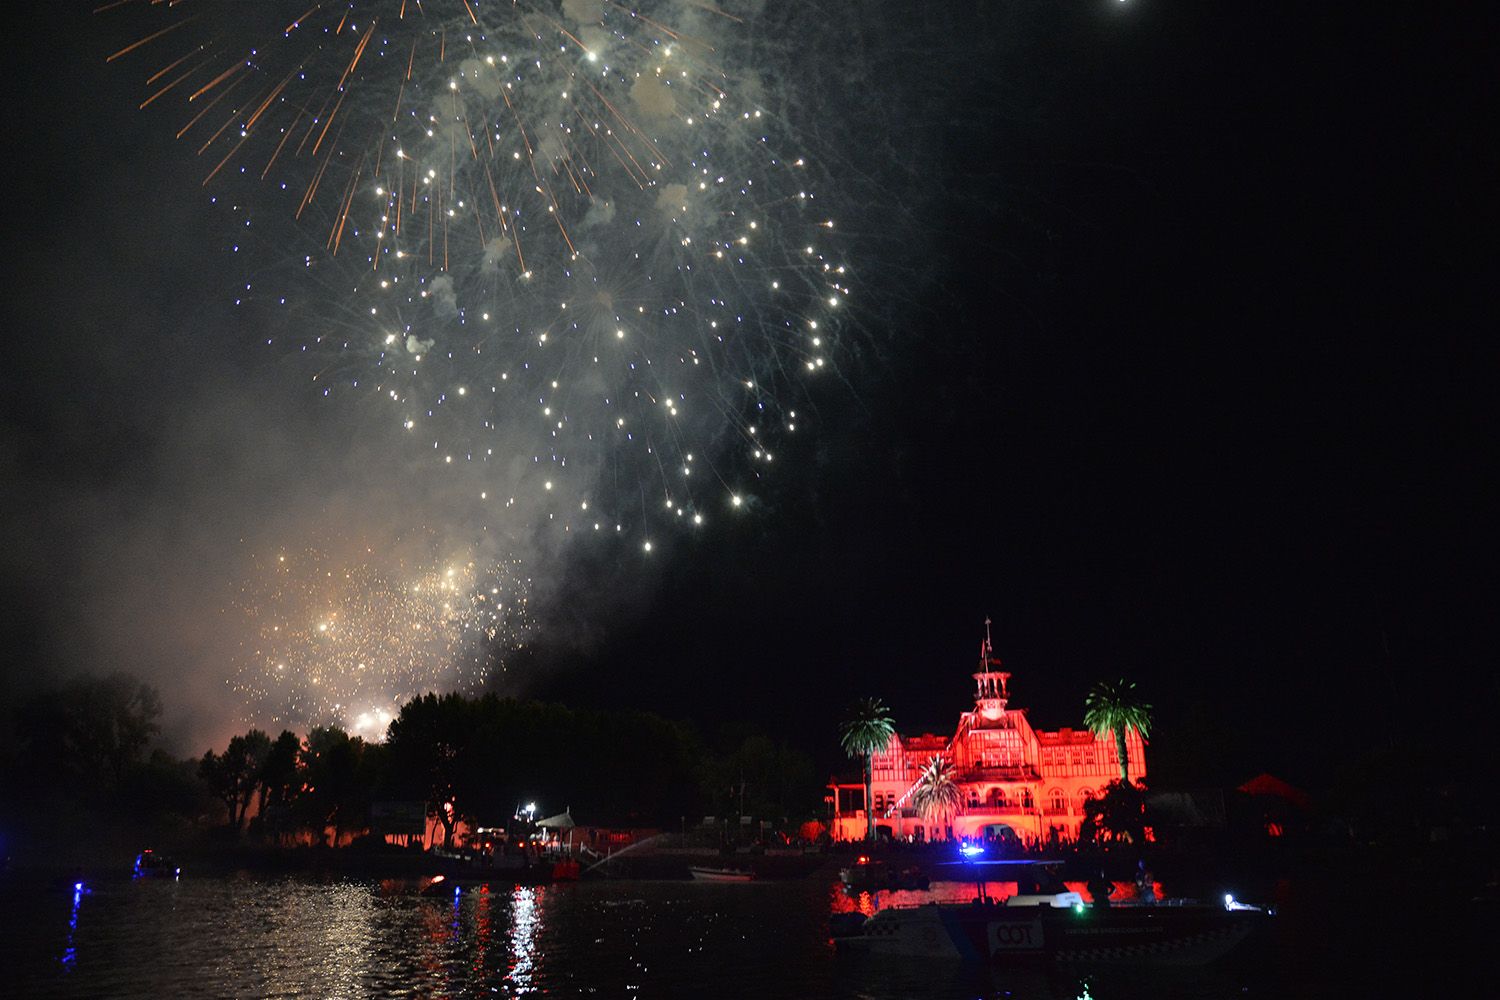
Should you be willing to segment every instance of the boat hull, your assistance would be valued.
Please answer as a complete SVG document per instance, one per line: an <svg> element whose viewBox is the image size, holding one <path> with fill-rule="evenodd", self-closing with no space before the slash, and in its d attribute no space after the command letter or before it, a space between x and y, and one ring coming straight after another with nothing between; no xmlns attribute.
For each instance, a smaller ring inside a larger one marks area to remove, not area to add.
<svg viewBox="0 0 1500 1000"><path fill-rule="evenodd" d="M884 910L869 919L853 934L837 939L842 948L880 954L941 958L1006 965L1031 963L1203 965L1220 958L1242 942L1268 916L1261 912L1234 912L1206 905L1121 907L1104 910L1040 906L1011 906L982 904L940 905Z"/></svg>
<svg viewBox="0 0 1500 1000"><path fill-rule="evenodd" d="M692 867L689 870L694 881L727 883L734 882L748 882L754 879L753 873L730 869L719 869Z"/></svg>
<svg viewBox="0 0 1500 1000"><path fill-rule="evenodd" d="M929 889L929 877L918 868L913 867L897 870L878 863L870 863L851 866L840 870L840 878L846 890L851 893L897 890L919 891Z"/></svg>

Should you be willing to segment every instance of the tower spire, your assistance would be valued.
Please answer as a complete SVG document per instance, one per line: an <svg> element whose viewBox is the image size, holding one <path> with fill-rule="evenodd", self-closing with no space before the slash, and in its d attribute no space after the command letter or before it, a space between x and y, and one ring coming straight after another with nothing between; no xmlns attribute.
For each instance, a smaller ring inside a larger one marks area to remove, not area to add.
<svg viewBox="0 0 1500 1000"><path fill-rule="evenodd" d="M1001 671L1001 660L993 654L991 630L992 620L986 615L985 624L985 636L981 645L981 654L978 672L973 675L976 682L976 708L988 719L995 719L1003 715L1008 697L1008 685L1009 673Z"/></svg>

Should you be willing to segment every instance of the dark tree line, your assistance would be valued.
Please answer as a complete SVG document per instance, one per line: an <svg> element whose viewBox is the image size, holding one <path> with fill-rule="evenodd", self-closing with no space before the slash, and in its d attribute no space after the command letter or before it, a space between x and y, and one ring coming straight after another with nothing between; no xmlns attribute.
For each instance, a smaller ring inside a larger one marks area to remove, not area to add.
<svg viewBox="0 0 1500 1000"><path fill-rule="evenodd" d="M222 754L208 752L201 761L201 774L222 804L228 824L238 829L258 795L262 830L271 834L320 829L351 831L361 828L373 801L420 801L450 839L457 823L500 825L524 802L539 801L547 811L572 807L584 823L674 827L685 818L740 813L775 820L802 819L815 813L821 794L810 758L759 733L735 734L722 750L709 747L693 727L646 712L571 708L559 704L486 696L425 695L404 704L382 743L369 743L333 728L314 729L299 746L293 733L283 732L275 743L257 729L233 738Z"/></svg>
<svg viewBox="0 0 1500 1000"><path fill-rule="evenodd" d="M214 827L275 842L304 837L339 840L366 828L374 801L419 801L450 835L457 821L497 826L515 813L517 806L535 800L546 812L571 808L581 824L672 827L706 816L749 815L774 821L797 822L819 813L822 792L810 757L751 729L720 732L711 743L692 725L640 711L572 708L561 704L485 696L427 695L404 704L382 742L369 742L335 727L316 727L304 735L251 729L195 760L178 760L156 746L162 702L154 689L124 674L73 679L13 706L0 747L0 803L23 806L35 827L86 813L112 824L123 817L199 828Z"/></svg>
<svg viewBox="0 0 1500 1000"><path fill-rule="evenodd" d="M588 822L672 828L685 818L744 812L775 821L814 815L822 793L809 757L757 733L730 735L722 748L709 746L694 727L641 711L572 709L563 705L486 696L428 695L406 704L391 725L383 751L389 755L386 791L397 797L420 799L449 832L457 817L496 823L513 814L517 804L539 799L549 811L571 807Z"/></svg>
<svg viewBox="0 0 1500 1000"><path fill-rule="evenodd" d="M23 783L45 786L60 783L96 791L117 789L129 771L146 760L148 748L159 732L160 698L155 689L121 672L100 678L79 676L66 681L58 690L32 695L20 705L14 720L15 750L31 766L15 777Z"/></svg>
<svg viewBox="0 0 1500 1000"><path fill-rule="evenodd" d="M161 699L155 689L124 673L101 677L79 676L13 700L0 718L0 796L10 837L29 827L40 837L51 837L89 824L118 826L133 822L190 824L203 815L207 802L191 761L178 760L154 744L160 732Z"/></svg>
<svg viewBox="0 0 1500 1000"><path fill-rule="evenodd" d="M373 790L383 783L381 769L387 760L381 748L334 727L313 728L304 740L286 729L274 740L257 728L231 739L222 754L208 750L198 764L198 774L213 798L223 807L221 815L229 829L237 834L244 829L255 805L249 827L256 834L270 840L283 840L305 832L320 841L331 834L334 842L364 827Z"/></svg>

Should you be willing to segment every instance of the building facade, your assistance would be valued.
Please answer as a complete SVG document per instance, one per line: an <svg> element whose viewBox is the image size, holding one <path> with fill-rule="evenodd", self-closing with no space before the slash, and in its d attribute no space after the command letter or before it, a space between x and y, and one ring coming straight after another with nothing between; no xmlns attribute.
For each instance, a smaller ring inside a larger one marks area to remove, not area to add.
<svg viewBox="0 0 1500 1000"><path fill-rule="evenodd" d="M987 637L982 644L973 708L960 714L954 735L895 736L872 759L872 803L878 835L901 840L1016 838L1024 842L1076 839L1084 816L1084 804L1120 775L1114 734L1097 735L1085 728L1048 731L1034 728L1024 709L1009 706L1009 673L1001 670ZM913 806L912 793L934 756L947 758L962 796L957 812L942 818L923 818ZM834 780L830 785L830 832L835 839L856 840L866 837L864 783ZM1132 728L1126 738L1128 771L1132 782L1146 777L1144 741Z"/></svg>

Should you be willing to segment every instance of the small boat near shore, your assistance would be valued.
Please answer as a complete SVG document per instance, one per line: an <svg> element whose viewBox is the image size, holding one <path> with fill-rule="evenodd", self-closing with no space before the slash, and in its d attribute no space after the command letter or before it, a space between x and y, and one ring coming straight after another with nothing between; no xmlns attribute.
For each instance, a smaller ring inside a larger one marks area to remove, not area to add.
<svg viewBox="0 0 1500 1000"><path fill-rule="evenodd" d="M927 890L930 884L929 877L918 866L895 867L885 862L862 856L854 864L840 870L840 880L849 893L876 892L887 890Z"/></svg>
<svg viewBox="0 0 1500 1000"><path fill-rule="evenodd" d="M181 867L171 858L158 854L151 849L146 849L136 856L132 869L132 879L163 878L180 878Z"/></svg>
<svg viewBox="0 0 1500 1000"><path fill-rule="evenodd" d="M753 872L737 869L694 866L688 868L693 881L706 882L729 883L736 882L749 882L754 880Z"/></svg>
<svg viewBox="0 0 1500 1000"><path fill-rule="evenodd" d="M434 874L440 875L452 882L509 882L516 885L542 885L580 880L581 864L574 857L530 853L473 855L436 848L427 854Z"/></svg>

